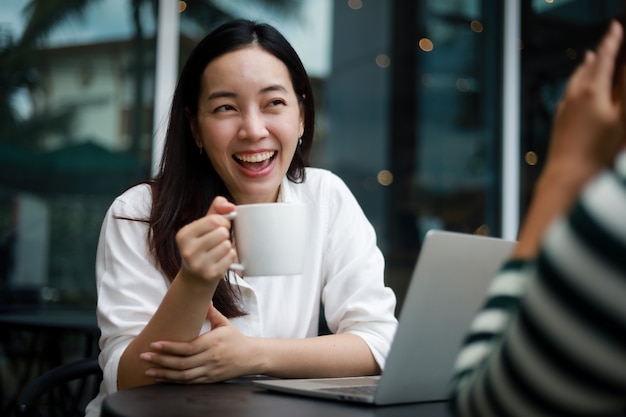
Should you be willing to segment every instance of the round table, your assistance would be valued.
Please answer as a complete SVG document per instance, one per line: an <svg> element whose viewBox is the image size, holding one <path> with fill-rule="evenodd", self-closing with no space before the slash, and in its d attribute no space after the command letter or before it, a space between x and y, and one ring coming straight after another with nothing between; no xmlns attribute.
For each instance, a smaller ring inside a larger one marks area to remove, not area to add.
<svg viewBox="0 0 626 417"><path fill-rule="evenodd" d="M101 417L196 417L221 416L236 417L243 416L266 417L432 417L450 417L446 402L423 403L388 406L365 405L328 400L324 400L271 392L251 385L252 378L242 378L224 383L184 385L170 384L149 385L120 391L110 395L104 400Z"/></svg>

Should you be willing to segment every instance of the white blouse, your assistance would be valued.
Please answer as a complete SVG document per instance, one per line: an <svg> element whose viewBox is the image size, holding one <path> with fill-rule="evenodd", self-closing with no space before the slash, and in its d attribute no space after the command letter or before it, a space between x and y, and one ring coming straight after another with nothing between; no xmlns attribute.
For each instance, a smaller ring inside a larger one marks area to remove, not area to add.
<svg viewBox="0 0 626 417"><path fill-rule="evenodd" d="M349 333L361 336L368 345L379 366L383 368L397 324L394 314L396 299L393 291L384 285L384 259L377 245L375 231L347 186L337 176L326 170L307 168L305 182L297 184L284 179L278 201L304 203L308 205L309 227L304 273L298 276L247 277L243 279L234 274L229 275L230 282L240 288L242 306L248 314L229 321L246 336L274 338L301 338L317 336L321 301L329 328L334 333ZM102 399L107 394L117 391L117 371L120 358L125 349L146 325L159 306L170 285L147 247L148 223L123 219L148 219L151 207L151 190L146 184L131 188L115 200L106 214L101 231L96 262L96 272L98 299L97 315L101 333L99 362L105 374L100 393L87 407L87 415L98 415ZM201 332L210 331L210 323L206 321Z"/></svg>

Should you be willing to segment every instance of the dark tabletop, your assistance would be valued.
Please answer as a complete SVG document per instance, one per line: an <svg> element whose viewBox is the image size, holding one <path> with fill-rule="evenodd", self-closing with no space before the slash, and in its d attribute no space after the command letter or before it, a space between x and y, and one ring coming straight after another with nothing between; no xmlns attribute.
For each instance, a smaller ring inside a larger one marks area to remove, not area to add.
<svg viewBox="0 0 626 417"><path fill-rule="evenodd" d="M376 406L346 403L330 400L324 400L270 392L251 385L251 378L242 378L224 383L184 385L162 384L139 387L120 391L110 395L104 400L101 417L200 417L220 416L237 417L241 416L268 417L426 417L450 417L446 402L441 402L386 406Z"/></svg>

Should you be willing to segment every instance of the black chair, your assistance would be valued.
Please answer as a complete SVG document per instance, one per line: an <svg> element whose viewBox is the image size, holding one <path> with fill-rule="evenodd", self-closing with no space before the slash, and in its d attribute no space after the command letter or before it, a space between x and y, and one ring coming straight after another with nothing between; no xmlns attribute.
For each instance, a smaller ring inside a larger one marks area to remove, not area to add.
<svg viewBox="0 0 626 417"><path fill-rule="evenodd" d="M84 410L89 401L97 395L103 377L97 358L86 358L64 364L45 372L29 383L22 393L15 408L14 415L18 417L61 417L84 416Z"/></svg>

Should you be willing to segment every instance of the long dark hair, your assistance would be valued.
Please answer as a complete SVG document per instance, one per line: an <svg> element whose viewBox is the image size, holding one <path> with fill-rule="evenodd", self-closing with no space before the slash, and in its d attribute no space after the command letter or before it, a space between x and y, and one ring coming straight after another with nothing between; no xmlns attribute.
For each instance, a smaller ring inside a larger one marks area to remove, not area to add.
<svg viewBox="0 0 626 417"><path fill-rule="evenodd" d="M183 67L173 98L162 158L157 175L151 182L153 203L149 221L150 228L149 245L163 271L169 279L173 280L181 266L181 260L175 240L175 235L180 228L205 214L214 198L219 195L234 201L225 185L206 156L200 154L184 111L196 115L201 87L202 74L209 63L223 54L255 44L277 57L286 65L296 94L304 110L304 130L301 144L297 149L287 173L288 180L295 182L305 181L305 168L308 164L308 155L313 142L314 120L314 104L311 83L304 67L296 52L285 38L272 26L247 20L234 20L220 26L204 38L194 49ZM237 301L237 296L226 280L221 280L213 299L215 307L227 317L237 317L245 314Z"/></svg>

